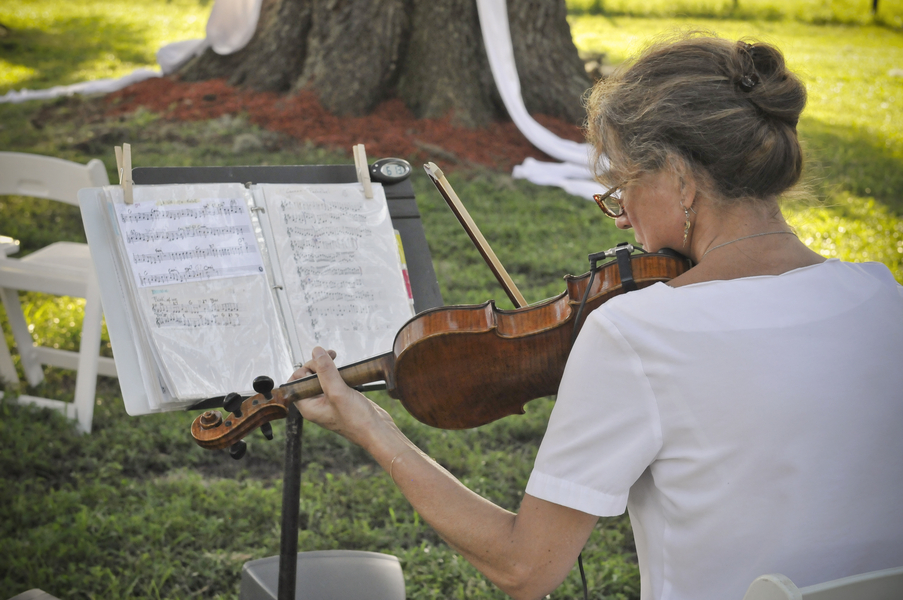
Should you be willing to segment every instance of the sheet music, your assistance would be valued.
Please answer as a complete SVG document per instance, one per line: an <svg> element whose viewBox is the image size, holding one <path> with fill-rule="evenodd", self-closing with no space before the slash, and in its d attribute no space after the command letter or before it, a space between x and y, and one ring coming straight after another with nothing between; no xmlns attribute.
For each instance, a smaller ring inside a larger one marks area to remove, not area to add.
<svg viewBox="0 0 903 600"><path fill-rule="evenodd" d="M264 272L262 260L255 241L250 215L243 198L182 198L137 202L131 205L115 204L115 211L137 286L143 287L260 273Z"/></svg>
<svg viewBox="0 0 903 600"><path fill-rule="evenodd" d="M315 344L336 350L338 364L347 364L391 350L395 335L400 328L413 314L402 273L397 244L382 185L373 185L374 199L365 199L360 184L289 185L261 185L294 323L305 355L299 360L306 360Z"/></svg>
<svg viewBox="0 0 903 600"><path fill-rule="evenodd" d="M136 311L161 369L169 394L180 401L199 399L231 392L250 392L252 379L264 374L284 382L292 372L292 360L267 277L253 222L247 207L248 192L239 184L192 185L136 186L134 205L114 204L115 215L134 283Z"/></svg>
<svg viewBox="0 0 903 600"><path fill-rule="evenodd" d="M230 392L250 392L253 379L260 375L268 375L278 382L287 380L292 371L292 362L273 303L267 279L259 274L234 278L221 278L167 286L138 288L139 307L172 395L181 399L198 399Z"/></svg>

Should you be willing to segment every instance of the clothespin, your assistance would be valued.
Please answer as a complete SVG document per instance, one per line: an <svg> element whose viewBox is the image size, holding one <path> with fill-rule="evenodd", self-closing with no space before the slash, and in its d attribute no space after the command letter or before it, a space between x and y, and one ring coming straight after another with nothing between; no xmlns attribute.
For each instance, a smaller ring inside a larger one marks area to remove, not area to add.
<svg viewBox="0 0 903 600"><path fill-rule="evenodd" d="M133 188L131 155L130 148L130 144L126 143L121 147L117 145L114 149L115 151L120 182L123 192L125 204L133 204Z"/></svg>
<svg viewBox="0 0 903 600"><path fill-rule="evenodd" d="M365 149L363 144L358 144L353 147L353 153L358 179L363 186L365 197L369 199L373 198L372 184L370 179L369 166L367 161Z"/></svg>

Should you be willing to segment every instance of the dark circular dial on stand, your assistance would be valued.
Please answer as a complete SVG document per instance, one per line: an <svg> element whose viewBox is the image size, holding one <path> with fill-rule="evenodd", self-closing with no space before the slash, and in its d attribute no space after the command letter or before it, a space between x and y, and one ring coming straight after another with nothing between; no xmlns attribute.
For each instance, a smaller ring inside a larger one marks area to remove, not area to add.
<svg viewBox="0 0 903 600"><path fill-rule="evenodd" d="M373 163L370 167L370 175L372 180L386 184L396 183L405 180L411 175L412 169L411 165L405 160L398 158L383 158Z"/></svg>

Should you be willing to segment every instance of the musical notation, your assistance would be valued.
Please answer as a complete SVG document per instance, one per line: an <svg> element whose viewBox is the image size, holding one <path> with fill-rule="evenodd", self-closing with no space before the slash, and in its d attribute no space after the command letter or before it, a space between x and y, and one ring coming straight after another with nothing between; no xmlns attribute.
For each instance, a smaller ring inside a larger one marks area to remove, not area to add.
<svg viewBox="0 0 903 600"><path fill-rule="evenodd" d="M167 261L181 261L214 258L230 257L250 253L256 250L243 245L220 248L211 245L208 249L196 248L192 250L173 252L169 252L157 251L153 253L139 254L132 255L134 264L146 263L155 264Z"/></svg>
<svg viewBox="0 0 903 600"><path fill-rule="evenodd" d="M378 202L364 198L362 191L353 185L335 186L272 186L267 188L267 202L289 299L298 335L307 351L314 344L328 343L349 363L391 348L395 332L411 315L400 267L396 242L385 198Z"/></svg>
<svg viewBox="0 0 903 600"><path fill-rule="evenodd" d="M141 242L175 242L191 238L226 237L243 237L250 233L250 228L243 226L211 227L203 225L194 225L196 226L180 227L174 230L160 230L150 231L130 230L126 235L126 242L130 244Z"/></svg>
<svg viewBox="0 0 903 600"><path fill-rule="evenodd" d="M285 213L284 218L286 223L296 224L300 224L313 227L339 224L348 222L363 223L367 222L367 216L362 214L351 212L347 214L332 214L320 212L305 212L303 213ZM316 208L322 210L322 205L316 204ZM300 208L303 204L299 205L295 205L294 208ZM283 210L285 210L287 203L283 203Z"/></svg>
<svg viewBox="0 0 903 600"><path fill-rule="evenodd" d="M181 271L171 269L165 273L139 273L138 276L142 287L157 285L163 285L177 283L184 283L193 281L209 279L221 274L216 268L209 267L188 267Z"/></svg>
<svg viewBox="0 0 903 600"><path fill-rule="evenodd" d="M363 269L359 266L343 266L330 265L326 266L301 266L297 267L296 272L301 279L305 279L318 277L335 276L343 277L350 276L363 276Z"/></svg>
<svg viewBox="0 0 903 600"><path fill-rule="evenodd" d="M242 199L191 199L177 202L157 201L144 201L129 205L115 205L122 230L122 235L137 285L141 287L182 283L219 278L264 273L263 262L258 250L250 215ZM197 240L204 240L205 244L199 245Z"/></svg>
<svg viewBox="0 0 903 600"><path fill-rule="evenodd" d="M143 374L147 374L148 398L156 410L168 402L188 402L218 394L224 389L245 393L254 377L264 373L283 380L291 373L294 361L286 334L281 312L277 307L261 242L260 222L248 207L252 199L251 192L240 183L134 186L134 204L126 205L113 198L111 219L124 273L132 279L123 291L133 298L136 337L145 339L138 349Z"/></svg>
<svg viewBox="0 0 903 600"><path fill-rule="evenodd" d="M305 235L300 239L291 239L290 246L296 258L300 262L306 261L305 253L323 246L324 242L324 238L320 236ZM333 248L353 253L357 251L359 247L359 240L352 238L333 240L330 246Z"/></svg>
<svg viewBox="0 0 903 600"><path fill-rule="evenodd" d="M214 298L205 298L196 303L192 301L181 303L177 298L166 297L164 298L155 298L151 306L156 328L168 328L177 327L181 328L216 327L241 327L242 323L240 305L236 302L221 302Z"/></svg>
<svg viewBox="0 0 903 600"><path fill-rule="evenodd" d="M119 212L119 218L122 224L133 223L144 223L165 220L180 220L184 219L195 220L243 214L245 205L237 199L207 201L192 207L186 207L185 204L194 204L190 201L173 205L165 202L155 203L154 207L133 210L129 207Z"/></svg>

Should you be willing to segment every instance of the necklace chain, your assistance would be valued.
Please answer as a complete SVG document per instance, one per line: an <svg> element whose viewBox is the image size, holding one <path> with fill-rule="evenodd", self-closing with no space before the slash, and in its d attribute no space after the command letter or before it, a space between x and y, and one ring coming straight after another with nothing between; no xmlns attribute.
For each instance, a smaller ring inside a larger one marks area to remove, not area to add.
<svg viewBox="0 0 903 600"><path fill-rule="evenodd" d="M765 232L744 236L718 245L709 249L705 252L700 260L704 259L706 255L712 251L736 242L756 237L779 234L789 234L797 237L795 233L791 231L773 231L771 232Z"/></svg>

